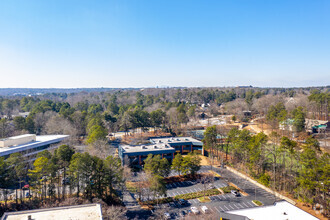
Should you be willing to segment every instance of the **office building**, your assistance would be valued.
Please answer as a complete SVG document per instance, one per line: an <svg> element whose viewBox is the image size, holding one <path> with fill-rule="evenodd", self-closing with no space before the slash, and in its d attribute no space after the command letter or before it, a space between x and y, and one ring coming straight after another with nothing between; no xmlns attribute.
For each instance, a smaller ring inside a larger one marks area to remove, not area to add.
<svg viewBox="0 0 330 220"><path fill-rule="evenodd" d="M204 154L203 143L200 141L190 137L168 137L166 138L150 138L150 144L146 145L141 145L135 146L129 145L119 146L119 157L121 158L123 165L142 165L144 160L146 159L149 154L155 155L159 155L163 158L167 158L171 162L177 152L184 155L193 152Z"/></svg>
<svg viewBox="0 0 330 220"><path fill-rule="evenodd" d="M0 157L8 158L11 154L16 153L20 153L28 160L34 160L37 154L42 151L47 149L49 150L57 147L59 143L69 137L69 135L44 135L38 136L34 134L23 134L25 135L16 136L8 138L2 139L0 141Z"/></svg>

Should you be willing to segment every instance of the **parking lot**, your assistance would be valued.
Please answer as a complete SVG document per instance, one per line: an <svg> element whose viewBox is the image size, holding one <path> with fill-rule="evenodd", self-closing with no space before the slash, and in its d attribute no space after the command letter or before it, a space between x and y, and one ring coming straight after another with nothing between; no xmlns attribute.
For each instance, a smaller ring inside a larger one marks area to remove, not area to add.
<svg viewBox="0 0 330 220"><path fill-rule="evenodd" d="M275 198L274 195L261 188L257 186L245 179L240 177L226 169L218 168L211 168L222 176L223 177L213 182L214 187L219 188L227 186L227 182L231 182L238 186L238 187L249 195L245 196L241 195L237 197L230 193L212 196L208 197L212 200L210 202L202 203L197 199L193 199L189 200L187 205L182 207L176 203L164 204L159 207L165 210L171 214L171 219L178 219L181 217L177 214L184 210L186 213L190 212L191 207L196 207L200 212L202 206L206 206L209 210L209 213L213 214L220 217L222 212L230 211L233 210L251 208L257 206L251 201L256 199L261 202L265 205L271 205L276 201L280 200L279 198ZM201 191L203 190L203 184L197 181L187 181L185 182L180 182L169 184L167 184L167 196L174 196L189 193ZM211 167L203 166L200 172L207 172Z"/></svg>
<svg viewBox="0 0 330 220"><path fill-rule="evenodd" d="M185 182L178 182L166 185L167 191L167 196L172 197L173 197L177 195L191 193L205 190L203 184L197 182L187 181ZM216 180L212 185L217 188L221 188L227 186L227 185L224 181L220 180Z"/></svg>
<svg viewBox="0 0 330 220"><path fill-rule="evenodd" d="M202 203L197 199L188 200L188 204L183 206L175 202L164 204L156 205L154 211L160 209L170 214L170 219L183 219L178 215L183 211L187 213L191 212L191 207L196 207L201 212L200 215L204 215L201 211L202 206L206 206L208 209L208 213L219 218L221 213L233 210L251 208L256 206L251 200L257 200L261 202L265 205L272 205L275 201L279 201L279 198L274 197L274 195L241 177L224 168L206 166L202 166L199 173L203 173L207 172L211 169L221 175L222 178L216 177L213 183L207 183L208 190L212 186L216 188L221 188L227 186L229 182L234 184L248 195L244 195L236 196L230 193L218 195L210 196L210 202ZM193 181L177 182L166 185L167 191L167 197L173 197L179 195L190 193L204 191L204 185L198 180L191 180ZM172 171L171 176L175 176L179 174ZM152 195L148 198L153 199ZM137 198L136 195L133 197Z"/></svg>

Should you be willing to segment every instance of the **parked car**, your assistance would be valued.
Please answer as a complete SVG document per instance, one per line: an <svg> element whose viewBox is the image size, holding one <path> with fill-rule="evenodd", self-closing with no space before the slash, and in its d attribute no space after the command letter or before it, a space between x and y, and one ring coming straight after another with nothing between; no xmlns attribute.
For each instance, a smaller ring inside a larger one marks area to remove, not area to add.
<svg viewBox="0 0 330 220"><path fill-rule="evenodd" d="M203 213L208 213L209 211L209 210L206 206L202 206L201 209Z"/></svg>
<svg viewBox="0 0 330 220"><path fill-rule="evenodd" d="M165 219L171 219L171 217L169 213L165 212L164 215Z"/></svg>
<svg viewBox="0 0 330 220"><path fill-rule="evenodd" d="M178 208L182 207L181 206L178 202L174 201L176 202L172 202L174 203L173 207Z"/></svg>
<svg viewBox="0 0 330 220"><path fill-rule="evenodd" d="M235 190L231 190L231 193L237 197L241 195L240 194L239 192Z"/></svg>
<svg viewBox="0 0 330 220"><path fill-rule="evenodd" d="M62 184L65 185L66 185L70 184L70 178L68 177L64 178L66 179L62 179Z"/></svg>
<svg viewBox="0 0 330 220"><path fill-rule="evenodd" d="M178 203L183 206L188 204L188 201L183 199L179 199Z"/></svg>
<svg viewBox="0 0 330 220"><path fill-rule="evenodd" d="M29 192L27 192L25 196L27 197L25 198L30 198L31 196Z"/></svg>
<svg viewBox="0 0 330 220"><path fill-rule="evenodd" d="M196 207L191 207L191 209L192 213L197 214L201 213L200 212Z"/></svg>

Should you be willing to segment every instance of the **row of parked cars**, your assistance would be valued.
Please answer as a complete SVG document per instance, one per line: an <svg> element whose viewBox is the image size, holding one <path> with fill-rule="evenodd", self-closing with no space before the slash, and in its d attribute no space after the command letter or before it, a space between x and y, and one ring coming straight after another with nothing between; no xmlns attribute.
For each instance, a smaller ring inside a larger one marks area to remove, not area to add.
<svg viewBox="0 0 330 220"><path fill-rule="evenodd" d="M202 213L206 214L210 212L208 208L206 206L202 206L201 208L201 212L200 211L197 207L191 207L191 209L186 211L182 210L179 213L179 217L183 218L184 217L187 215L192 214L190 213L197 215L201 213L202 212ZM167 212L165 212L164 215L165 219L171 219L171 214Z"/></svg>
<svg viewBox="0 0 330 220"><path fill-rule="evenodd" d="M194 214L199 214L200 212L198 208L196 207L191 207L191 212ZM202 213L209 213L209 209L205 206L202 206L201 209Z"/></svg>
<svg viewBox="0 0 330 220"><path fill-rule="evenodd" d="M183 218L184 217L187 215L192 214L196 214L194 215L200 214L200 210L196 207L191 207L188 211L182 210L178 213L179 217ZM173 204L177 207L178 205L182 207L183 206L185 206L189 204L188 201L184 200L185 199L180 199L177 204ZM209 209L205 206L203 206L200 208L202 213L209 213ZM171 219L171 214L167 212L165 212L164 215L165 219Z"/></svg>

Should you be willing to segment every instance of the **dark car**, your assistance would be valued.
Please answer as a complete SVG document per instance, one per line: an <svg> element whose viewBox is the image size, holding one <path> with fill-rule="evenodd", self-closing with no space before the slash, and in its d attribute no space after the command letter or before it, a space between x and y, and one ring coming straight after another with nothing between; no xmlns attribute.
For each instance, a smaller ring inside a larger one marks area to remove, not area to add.
<svg viewBox="0 0 330 220"><path fill-rule="evenodd" d="M184 217L186 214L186 212L182 210L183 211L180 211L179 215L180 217Z"/></svg>
<svg viewBox="0 0 330 220"><path fill-rule="evenodd" d="M181 199L179 199L178 203L182 206L187 205L188 204L187 200Z"/></svg>
<svg viewBox="0 0 330 220"><path fill-rule="evenodd" d="M65 185L69 185L70 183L70 179L71 178L67 177L66 178L62 180L62 184Z"/></svg>
<svg viewBox="0 0 330 220"><path fill-rule="evenodd" d="M241 195L240 194L239 192L235 190L231 190L231 193L237 197Z"/></svg>

